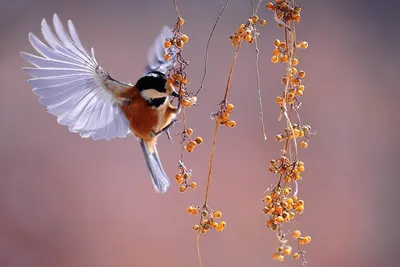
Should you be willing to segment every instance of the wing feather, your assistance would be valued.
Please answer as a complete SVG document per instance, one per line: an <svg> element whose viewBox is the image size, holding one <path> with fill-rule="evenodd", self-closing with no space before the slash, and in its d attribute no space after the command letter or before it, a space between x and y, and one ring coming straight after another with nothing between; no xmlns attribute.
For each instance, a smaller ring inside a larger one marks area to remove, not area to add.
<svg viewBox="0 0 400 267"><path fill-rule="evenodd" d="M41 23L41 29L43 37L47 44L43 42L33 34L29 32L29 40L32 46L40 55L34 55L29 53L21 52L21 56L34 66L22 69L32 77L28 82L33 88L33 92L39 96L39 102L47 107L49 113L55 115L59 124L67 126L71 132L78 132L83 138L91 137L96 140L101 139L110 140L117 137L126 137L130 132L129 123L122 111L114 95L114 91L123 91L131 89L133 85L120 82L111 78L109 74L99 66L95 57L93 47L90 54L84 47L71 20L67 22L68 28L64 27L57 13L53 17L54 32L44 18Z"/></svg>

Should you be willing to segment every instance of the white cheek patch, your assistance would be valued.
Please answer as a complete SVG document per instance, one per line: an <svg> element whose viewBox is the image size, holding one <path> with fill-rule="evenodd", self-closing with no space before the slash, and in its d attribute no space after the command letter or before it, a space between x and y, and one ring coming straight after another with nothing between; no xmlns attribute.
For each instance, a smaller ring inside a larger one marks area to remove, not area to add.
<svg viewBox="0 0 400 267"><path fill-rule="evenodd" d="M142 97L146 99L150 99L161 98L167 96L167 94L166 93L162 93L154 89L146 89L141 92Z"/></svg>

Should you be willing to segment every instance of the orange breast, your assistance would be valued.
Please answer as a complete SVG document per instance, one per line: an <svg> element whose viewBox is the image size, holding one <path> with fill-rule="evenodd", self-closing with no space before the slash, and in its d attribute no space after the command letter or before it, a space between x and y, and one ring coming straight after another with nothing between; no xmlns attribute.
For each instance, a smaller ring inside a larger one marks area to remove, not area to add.
<svg viewBox="0 0 400 267"><path fill-rule="evenodd" d="M152 138L150 134L156 127L159 121L158 114L157 110L150 107L147 103L141 96L139 91L134 87L132 89L120 96L127 98L131 100L131 104L122 107L122 109L128 119L130 123L130 126L134 134L139 138L150 141Z"/></svg>

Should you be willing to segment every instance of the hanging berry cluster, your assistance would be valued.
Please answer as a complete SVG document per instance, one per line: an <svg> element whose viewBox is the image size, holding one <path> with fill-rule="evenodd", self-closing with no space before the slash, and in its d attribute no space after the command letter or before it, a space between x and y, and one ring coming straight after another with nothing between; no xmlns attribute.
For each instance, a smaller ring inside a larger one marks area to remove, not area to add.
<svg viewBox="0 0 400 267"><path fill-rule="evenodd" d="M269 217L266 223L267 227L276 232L280 244L277 250L273 255L273 259L283 261L285 257L292 254L292 248L289 244L282 226L287 223L297 219L298 215L303 213L304 209L304 200L298 199L298 183L302 180L305 169L304 163L298 159L298 139L303 139L300 144L301 148L306 148L311 134L311 126L301 124L299 113L300 103L299 99L304 93L303 79L305 78L305 72L302 70L298 71L297 68L299 61L295 56L296 49L305 49L309 46L307 42L297 43L296 38L295 24L301 20L301 7L294 5L294 0L276 0L275 3L269 2L266 7L274 13L274 17L280 28L284 28L285 34L284 40L276 39L273 44L274 48L272 54L271 63L285 63L285 74L281 79L284 88L281 96L277 96L275 100L280 108L280 118L285 117L286 125L284 132L275 136L275 141L284 143L281 156L276 160L270 160L269 171L278 176L278 181L276 185L268 189L268 193L263 199L264 204L263 213ZM296 259L302 258L304 266L306 263L304 255L305 251L301 249L300 245L305 245L311 242L311 236L302 236L296 222L296 229L292 231L292 236L297 243L297 252L292 255ZM294 117L298 120L294 123Z"/></svg>
<svg viewBox="0 0 400 267"><path fill-rule="evenodd" d="M182 33L181 29L185 22L185 20L180 15L175 2L175 6L177 11L178 18L173 30L174 36L165 40L164 47L166 48L166 52L164 56L165 60L170 60L175 53L177 63L170 72L167 82L173 86L179 88L179 101L178 105L182 108L183 120L183 129L180 135L181 137L181 156L178 162L178 170L176 174L176 181L179 186L179 191L183 193L187 191L187 188L195 189L198 185L192 181L191 182L192 170L187 168L184 163L184 151L193 152L196 146L201 144L203 141L201 137L192 138L193 129L187 127L186 109L196 104L197 98L194 94L187 92L187 87L189 84L188 76L185 70L188 65L188 62L184 60L182 53L184 45L189 42L189 37L185 34Z"/></svg>

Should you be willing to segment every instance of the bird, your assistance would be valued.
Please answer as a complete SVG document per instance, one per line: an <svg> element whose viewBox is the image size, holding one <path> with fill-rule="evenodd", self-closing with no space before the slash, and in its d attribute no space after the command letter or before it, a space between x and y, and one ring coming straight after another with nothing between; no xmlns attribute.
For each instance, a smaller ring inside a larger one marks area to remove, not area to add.
<svg viewBox="0 0 400 267"><path fill-rule="evenodd" d="M30 44L40 55L36 55L25 52L20 53L23 58L33 66L21 68L32 77L28 81L39 100L40 104L46 106L49 113L57 117L58 124L67 126L70 132L77 133L83 138L101 139L110 140L116 138L124 138L130 135L135 136L139 141L155 191L161 193L166 193L170 185L170 181L163 168L156 146L159 135L166 132L170 138L168 130L177 120L176 118L181 109L179 100L177 106L172 105L169 97L180 97L172 84L167 82L167 73L173 68L176 61L176 50L169 49L170 59L166 60L164 56L167 51L164 45L166 39L175 37L173 31L167 26L163 27L148 50L147 64L142 75L135 84L114 79L97 61L92 47L90 53L85 49L71 20L67 21L67 31L58 15L54 13L53 20L54 32L44 18L41 23L41 31L46 44L32 33L28 35Z"/></svg>

